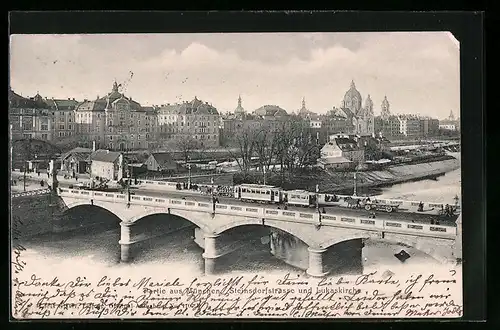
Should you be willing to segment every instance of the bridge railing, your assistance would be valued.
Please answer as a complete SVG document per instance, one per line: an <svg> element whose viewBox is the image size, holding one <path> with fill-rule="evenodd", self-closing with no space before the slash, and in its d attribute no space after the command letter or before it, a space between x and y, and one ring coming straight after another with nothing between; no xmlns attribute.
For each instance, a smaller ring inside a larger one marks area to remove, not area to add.
<svg viewBox="0 0 500 330"><path fill-rule="evenodd" d="M216 203L215 206L215 213L220 214L235 215L304 223L317 224L321 221L321 224L347 228L357 228L365 230L382 231L396 233L448 238L454 238L457 234L457 230L455 226L451 226L424 224L392 220L375 219L363 217L357 217L344 215L326 214L321 214L315 211L295 211L272 209L254 206L223 204ZM195 211L200 212L214 212L214 207L212 203L206 202L197 202L180 199L173 199L148 196L132 195L130 199L130 204L135 204ZM122 203L128 203L127 195L122 194L83 190L79 190L60 188L59 191L61 196L80 198Z"/></svg>
<svg viewBox="0 0 500 330"><path fill-rule="evenodd" d="M420 201L409 200L391 199L378 198L374 197L370 197L371 202L376 201L381 203L396 206L407 208L418 208ZM424 210L433 209L439 210L445 207L446 203L422 202ZM351 198L363 200L368 197L361 197L357 196L355 197L348 195L326 194L330 196L335 195L339 200L341 202L347 199L353 199ZM333 205L339 202L332 202L331 204ZM457 211L460 212L460 207L458 207Z"/></svg>
<svg viewBox="0 0 500 330"><path fill-rule="evenodd" d="M140 187L147 189L165 191L173 191L177 190L177 186L178 182L157 181L151 180L138 180L139 189ZM415 208L419 206L420 201L407 200L393 199L385 199L371 198L371 200L376 200L391 205L403 207L408 208ZM439 209L444 208L446 203L423 202L425 210L432 209ZM364 199L367 197L356 197L349 195L325 194L331 196L335 195L341 200L349 199L350 198ZM323 203L324 201L324 193L320 193L320 202Z"/></svg>
<svg viewBox="0 0 500 330"><path fill-rule="evenodd" d="M16 198L29 196L33 196L49 194L51 193L51 190L47 188L45 188L41 189L33 190L29 191L12 193L12 198Z"/></svg>

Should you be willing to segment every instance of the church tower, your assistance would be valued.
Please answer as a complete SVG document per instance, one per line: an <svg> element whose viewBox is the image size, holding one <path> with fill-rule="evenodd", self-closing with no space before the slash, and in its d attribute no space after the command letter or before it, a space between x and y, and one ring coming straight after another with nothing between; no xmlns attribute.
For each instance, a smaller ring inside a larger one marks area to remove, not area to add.
<svg viewBox="0 0 500 330"><path fill-rule="evenodd" d="M306 107L305 97L303 97L302 102L302 106L300 110L298 112L299 116L303 117L307 117L309 113L308 109Z"/></svg>
<svg viewBox="0 0 500 330"><path fill-rule="evenodd" d="M381 117L383 120L387 120L391 114L390 113L390 105L388 101L386 96L384 96L384 100L382 101L381 108Z"/></svg>
<svg viewBox="0 0 500 330"><path fill-rule="evenodd" d="M455 119L454 115L452 110L450 110L450 114L448 118L450 121L454 121Z"/></svg>
<svg viewBox="0 0 500 330"><path fill-rule="evenodd" d="M245 115L245 111L243 107L242 106L242 102L241 95L239 95L238 100L238 105L234 112L237 117L243 117Z"/></svg>

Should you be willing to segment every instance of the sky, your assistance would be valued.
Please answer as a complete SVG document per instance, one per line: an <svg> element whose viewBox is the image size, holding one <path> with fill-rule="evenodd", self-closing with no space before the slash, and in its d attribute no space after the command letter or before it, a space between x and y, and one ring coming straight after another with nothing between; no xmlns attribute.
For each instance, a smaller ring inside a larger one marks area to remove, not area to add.
<svg viewBox="0 0 500 330"><path fill-rule="evenodd" d="M110 91L115 80L122 85L121 92L144 105L158 105L192 100L194 97L210 103L223 112L234 110L241 94L243 108L250 112L265 104L276 104L291 113L300 109L302 98L306 99L306 106L311 112L324 113L340 104L353 79L365 102L368 93L374 103L375 114L379 114L384 96L388 97L391 112L426 115L441 119L448 116L451 109L457 117L460 111L459 44L450 32L358 32L354 33L254 33L67 35L12 35L10 47L10 80L12 90L24 96L33 96L38 92L42 97L88 99L105 96Z"/></svg>

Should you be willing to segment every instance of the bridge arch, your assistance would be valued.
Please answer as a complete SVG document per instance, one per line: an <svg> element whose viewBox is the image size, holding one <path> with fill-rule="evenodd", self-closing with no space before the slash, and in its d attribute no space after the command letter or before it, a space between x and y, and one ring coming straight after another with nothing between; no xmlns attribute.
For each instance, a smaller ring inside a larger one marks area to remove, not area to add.
<svg viewBox="0 0 500 330"><path fill-rule="evenodd" d="M127 219L126 222L133 223L138 223L143 219L149 216L156 215L172 215L178 217L191 223L202 229L207 232L211 231L206 222L203 218L194 216L188 216L183 212L179 210L171 209L170 212L166 210L146 209L136 214L131 218Z"/></svg>
<svg viewBox="0 0 500 330"><path fill-rule="evenodd" d="M65 214L70 211L80 206L92 206L97 208L102 209L112 214L116 217L121 221L126 221L126 218L125 218L116 212L117 211L112 209L105 203L101 203L98 201L94 201L93 203L83 200L80 201L78 201L67 204L67 208L64 211Z"/></svg>
<svg viewBox="0 0 500 330"><path fill-rule="evenodd" d="M399 235L395 236L387 234L383 237L377 233L363 232L350 234L341 238L336 237L324 242L319 246L322 248L329 248L337 244L356 239L378 239L392 243L401 244L415 249L427 255L437 261L443 263L453 262L452 242L441 245L436 245L430 242L423 241L417 237L404 235Z"/></svg>
<svg viewBox="0 0 500 330"><path fill-rule="evenodd" d="M234 221L229 224L215 228L214 233L218 234L222 234L228 231L239 227L251 225L261 225L266 227L280 230L289 234L298 239L304 243L309 246L316 246L317 244L314 240L309 237L309 235L305 235L291 226L286 226L286 222L275 222L263 221L258 219L252 218L242 218Z"/></svg>
<svg viewBox="0 0 500 330"><path fill-rule="evenodd" d="M359 239L382 238L380 237L382 236L377 233L371 233L363 231L359 231L357 232L353 231L353 232L349 234L346 236L339 237L335 237L331 238L326 241L322 242L319 246L320 248L327 249L337 244L357 239Z"/></svg>

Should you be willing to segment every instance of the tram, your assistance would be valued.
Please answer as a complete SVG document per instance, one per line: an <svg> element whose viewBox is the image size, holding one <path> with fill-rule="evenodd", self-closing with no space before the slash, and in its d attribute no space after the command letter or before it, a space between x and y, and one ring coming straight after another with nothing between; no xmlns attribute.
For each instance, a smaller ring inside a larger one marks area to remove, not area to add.
<svg viewBox="0 0 500 330"><path fill-rule="evenodd" d="M248 184L242 184L234 186L234 197L242 201L260 202L267 203L283 203L283 192L281 188L268 185Z"/></svg>
<svg viewBox="0 0 500 330"><path fill-rule="evenodd" d="M284 199L283 197L284 202L288 204L288 205L292 205L306 207L312 207L316 206L316 194L303 190L293 190L291 191L287 191L283 192Z"/></svg>

